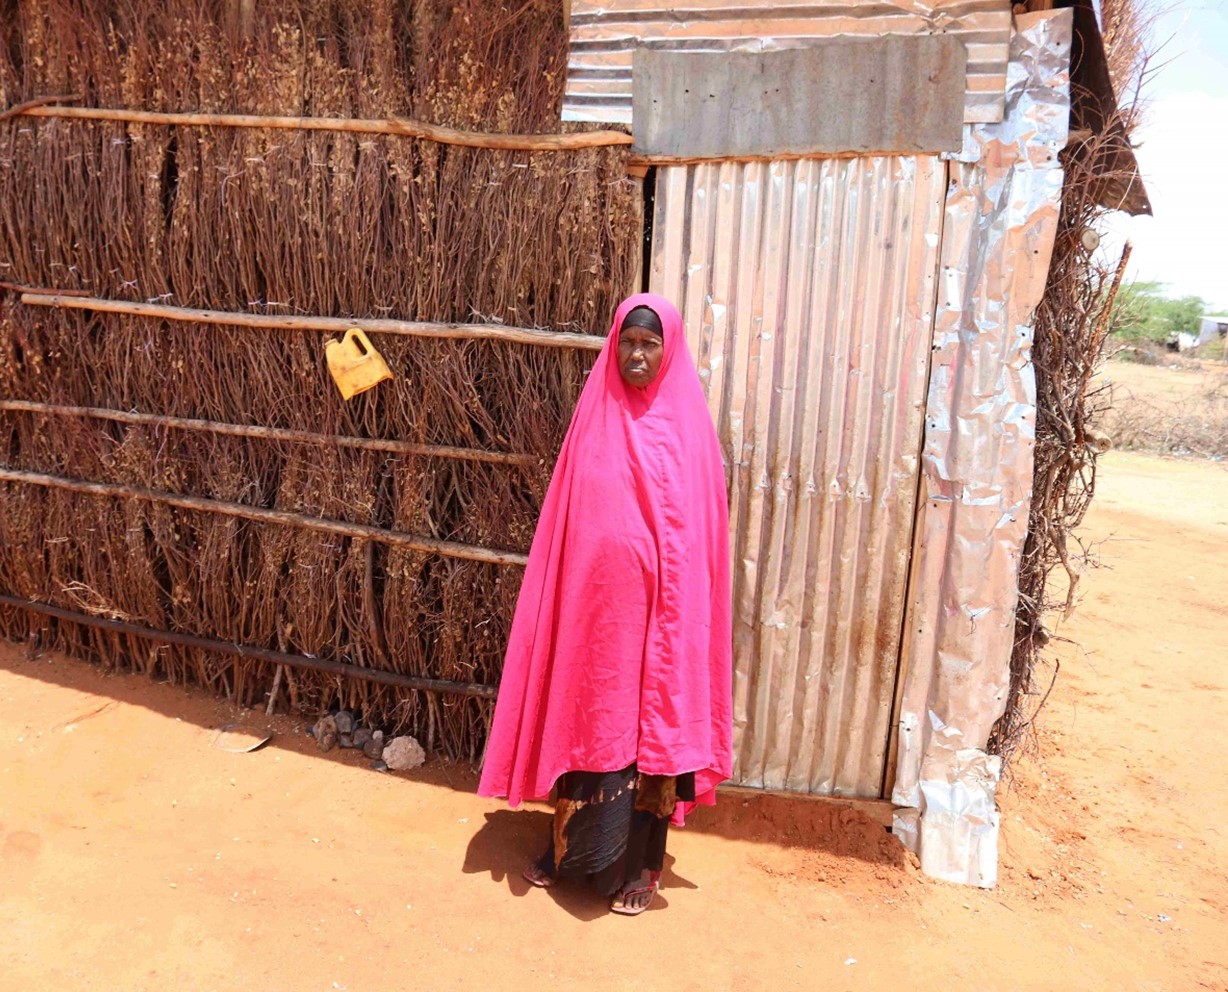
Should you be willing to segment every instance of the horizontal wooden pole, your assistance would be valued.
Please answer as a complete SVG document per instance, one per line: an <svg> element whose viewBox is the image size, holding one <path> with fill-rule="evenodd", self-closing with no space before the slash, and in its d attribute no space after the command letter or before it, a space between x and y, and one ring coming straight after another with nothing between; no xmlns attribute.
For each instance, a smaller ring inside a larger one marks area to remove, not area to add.
<svg viewBox="0 0 1228 992"><path fill-rule="evenodd" d="M604 346L605 338L601 336L490 324L416 322L390 319L255 314L190 308L88 297L67 296L62 294L23 293L20 299L22 304L125 314L183 322L215 325L286 330L317 330L342 334L351 327L358 327L367 332L445 340L484 339L552 347L568 347L598 351Z"/></svg>
<svg viewBox="0 0 1228 992"><path fill-rule="evenodd" d="M226 501L171 493L140 487L94 482L0 467L0 480L102 496L153 502L260 522L291 526L309 530L375 541L442 556L507 565L525 565L528 557L522 554L418 536L367 525L322 518L294 512L274 510Z"/></svg>
<svg viewBox="0 0 1228 992"><path fill-rule="evenodd" d="M19 109L18 114L35 117L179 126L213 126L264 129L280 129L380 134L417 138L450 145L495 150L530 151L571 151L598 147L627 146L633 142L632 136L621 131L605 130L559 134L507 134L461 130L399 117L371 119L178 112L156 112L114 108L94 108L34 105Z"/></svg>
<svg viewBox="0 0 1228 992"><path fill-rule="evenodd" d="M480 684L427 678L368 668L348 663L316 658L144 626L97 616L0 593L0 605L21 609L71 622L163 643L173 644L242 657L247 659L349 677L406 689L493 699L497 696L497 687Z"/></svg>
<svg viewBox="0 0 1228 992"><path fill-rule="evenodd" d="M68 94L64 95L54 95L39 97L15 105L0 113L0 122L24 114L33 109L51 104L78 102L81 98L81 94Z"/></svg>
<svg viewBox="0 0 1228 992"><path fill-rule="evenodd" d="M0 289L18 293L53 294L68 296L89 296L88 291L80 290L57 290L0 280Z"/></svg>
<svg viewBox="0 0 1228 992"><path fill-rule="evenodd" d="M0 411L26 412L42 415L92 418L121 423L205 432L227 436L247 437L328 446L521 466L534 464L537 459L532 455L488 451L468 448L423 444L384 439L334 435L252 425L244 425L200 419L148 414L94 407L67 406L20 400L0 400Z"/></svg>

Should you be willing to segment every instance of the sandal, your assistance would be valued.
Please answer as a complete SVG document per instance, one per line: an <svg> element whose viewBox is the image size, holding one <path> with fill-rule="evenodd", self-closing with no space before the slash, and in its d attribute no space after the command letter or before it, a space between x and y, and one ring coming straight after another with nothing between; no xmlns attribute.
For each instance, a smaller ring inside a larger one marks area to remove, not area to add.
<svg viewBox="0 0 1228 992"><path fill-rule="evenodd" d="M556 880L544 871L536 861L525 868L522 873L522 877L532 885L539 888L546 889L552 887L556 884Z"/></svg>
<svg viewBox="0 0 1228 992"><path fill-rule="evenodd" d="M653 871L648 873L650 880L648 885L622 890L612 898L610 907L611 911L618 914L632 916L639 915L650 907L660 886L661 871ZM648 899L638 906L628 906L627 901L643 895L647 895Z"/></svg>

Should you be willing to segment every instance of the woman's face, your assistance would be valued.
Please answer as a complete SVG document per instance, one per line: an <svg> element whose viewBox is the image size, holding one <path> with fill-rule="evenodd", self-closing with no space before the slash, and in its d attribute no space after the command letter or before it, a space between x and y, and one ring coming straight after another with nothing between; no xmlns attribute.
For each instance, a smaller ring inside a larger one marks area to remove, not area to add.
<svg viewBox="0 0 1228 992"><path fill-rule="evenodd" d="M663 357L663 338L661 334L645 327L624 325L620 332L618 349L619 369L623 380L634 387L643 389L653 382L659 373Z"/></svg>

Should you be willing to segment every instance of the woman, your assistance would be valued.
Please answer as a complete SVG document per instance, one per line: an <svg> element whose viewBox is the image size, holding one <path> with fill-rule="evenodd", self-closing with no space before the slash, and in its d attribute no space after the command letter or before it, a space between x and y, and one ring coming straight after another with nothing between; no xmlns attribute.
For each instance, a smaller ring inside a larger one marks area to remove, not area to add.
<svg viewBox="0 0 1228 992"><path fill-rule="evenodd" d="M716 785L731 774L731 630L726 488L719 445L675 306L660 297L642 293L623 302L581 395L542 509L518 601L479 790L483 796L506 796L512 806L556 792L555 820L546 852L524 875L534 886L547 887L564 877L588 877L611 899L612 910L634 916L648 908L659 886L669 822L679 824L693 803L712 804Z"/></svg>

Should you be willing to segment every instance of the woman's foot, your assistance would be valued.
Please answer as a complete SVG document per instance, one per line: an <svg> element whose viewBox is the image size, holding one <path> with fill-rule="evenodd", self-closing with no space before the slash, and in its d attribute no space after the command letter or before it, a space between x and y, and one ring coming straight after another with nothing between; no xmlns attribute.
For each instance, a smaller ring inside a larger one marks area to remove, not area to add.
<svg viewBox="0 0 1228 992"><path fill-rule="evenodd" d="M613 912L625 915L639 915L649 908L660 886L661 873L657 871L644 871L637 880L626 883L612 899L610 908Z"/></svg>
<svg viewBox="0 0 1228 992"><path fill-rule="evenodd" d="M522 877L532 885L539 888L550 888L556 884L556 880L543 870L538 862L534 862L523 870Z"/></svg>

